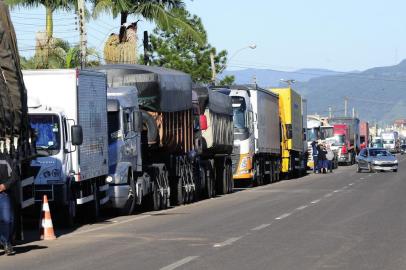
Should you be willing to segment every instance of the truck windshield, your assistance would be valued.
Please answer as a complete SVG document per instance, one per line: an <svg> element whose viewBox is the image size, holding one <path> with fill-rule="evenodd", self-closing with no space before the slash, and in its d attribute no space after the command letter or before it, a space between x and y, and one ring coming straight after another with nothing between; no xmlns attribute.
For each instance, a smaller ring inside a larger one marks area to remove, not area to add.
<svg viewBox="0 0 406 270"><path fill-rule="evenodd" d="M246 128L246 105L245 101L243 97L232 97L233 116L234 128L241 129L242 129Z"/></svg>
<svg viewBox="0 0 406 270"><path fill-rule="evenodd" d="M55 155L59 153L61 145L60 140L60 123L58 115L48 114L50 115L42 114L32 114L29 115L30 123L31 128L35 131L36 137L36 148L38 153L42 155Z"/></svg>
<svg viewBox="0 0 406 270"><path fill-rule="evenodd" d="M323 137L326 138L332 137L334 136L333 133L334 135L333 131L333 127L322 127L322 129Z"/></svg>
<svg viewBox="0 0 406 270"><path fill-rule="evenodd" d="M394 144L394 140L383 140L383 143L386 144Z"/></svg>
<svg viewBox="0 0 406 270"><path fill-rule="evenodd" d="M113 143L114 142L118 139L120 131L120 118L119 111L110 111L112 112L108 112L108 140L109 144Z"/></svg>
<svg viewBox="0 0 406 270"><path fill-rule="evenodd" d="M319 130L316 128L311 128L307 129L308 142L309 141L318 141L316 140L320 139Z"/></svg>
<svg viewBox="0 0 406 270"><path fill-rule="evenodd" d="M334 135L334 140L332 144L334 146L341 146L345 144L345 135L336 135L335 137Z"/></svg>

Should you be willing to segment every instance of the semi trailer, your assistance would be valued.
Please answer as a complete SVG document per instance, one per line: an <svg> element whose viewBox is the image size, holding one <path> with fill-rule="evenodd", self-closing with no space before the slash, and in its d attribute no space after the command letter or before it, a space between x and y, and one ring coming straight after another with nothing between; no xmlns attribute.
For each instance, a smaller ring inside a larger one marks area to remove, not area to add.
<svg viewBox="0 0 406 270"><path fill-rule="evenodd" d="M170 203L174 205L191 202L195 200L196 183L199 179L195 173L194 167L195 157L192 97L192 81L190 76L182 72L165 68L139 65L129 65L106 65L95 68L107 74L108 86L114 88L124 86L132 86L138 90L138 103L142 118L142 163L144 168L154 167L156 176L160 182L156 184L155 204L155 208L161 208L169 205L165 197L170 197Z"/></svg>
<svg viewBox="0 0 406 270"><path fill-rule="evenodd" d="M261 185L279 180L280 176L280 165L281 161L280 146L281 148L280 137L279 102L278 96L270 91L261 88L255 84L251 85L233 85L224 90L219 91L230 96L232 101L234 132L234 141L232 157L233 173L233 179L243 184Z"/></svg>
<svg viewBox="0 0 406 270"><path fill-rule="evenodd" d="M233 148L233 113L231 97L205 87L197 87L193 89L193 101L196 120L195 130L196 150L198 154L199 166L201 181L197 182L202 184L198 187L199 193L206 197L210 198L217 194L225 194L233 192L232 163L231 156Z"/></svg>
<svg viewBox="0 0 406 270"><path fill-rule="evenodd" d="M288 88L273 88L272 91L279 96L279 113L281 124L281 149L282 161L281 172L283 173L284 177L288 179L294 176L298 176L305 173L306 168L303 161L304 157L303 125L302 111L302 97L290 87Z"/></svg>
<svg viewBox="0 0 406 270"><path fill-rule="evenodd" d="M108 201L108 185L105 180L108 173L107 105L107 92L106 76L100 72L71 69L63 70L28 70L23 72L29 99L29 113L30 125L36 136L36 149L39 156L31 161L30 168L35 177L35 199L40 204L43 195L47 195L51 205L58 207L70 226L74 221L78 210L83 210L87 216L99 217L100 207Z"/></svg>

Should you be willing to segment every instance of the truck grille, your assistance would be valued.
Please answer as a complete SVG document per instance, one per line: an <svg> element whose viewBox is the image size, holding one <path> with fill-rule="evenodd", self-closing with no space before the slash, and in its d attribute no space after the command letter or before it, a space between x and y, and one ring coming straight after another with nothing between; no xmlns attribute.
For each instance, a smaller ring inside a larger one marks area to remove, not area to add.
<svg viewBox="0 0 406 270"><path fill-rule="evenodd" d="M54 200L53 195L53 189L52 185L35 185L35 200L38 201L42 201L44 195L47 195L47 197L49 201L53 201Z"/></svg>

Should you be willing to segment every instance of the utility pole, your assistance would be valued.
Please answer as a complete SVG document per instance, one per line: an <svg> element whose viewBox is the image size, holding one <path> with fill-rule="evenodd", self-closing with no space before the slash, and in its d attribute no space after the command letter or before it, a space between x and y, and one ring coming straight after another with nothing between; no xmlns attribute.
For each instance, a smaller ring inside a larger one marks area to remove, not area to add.
<svg viewBox="0 0 406 270"><path fill-rule="evenodd" d="M329 114L329 118L332 118L332 108L330 105L328 108Z"/></svg>
<svg viewBox="0 0 406 270"><path fill-rule="evenodd" d="M84 69L86 64L86 57L87 37L85 25L85 0L78 0L78 13L80 40L80 45L79 43L80 49L80 57L81 69Z"/></svg>
<svg viewBox="0 0 406 270"><path fill-rule="evenodd" d="M353 106L352 111L352 116L354 119L356 115L355 114L355 109Z"/></svg>
<svg viewBox="0 0 406 270"><path fill-rule="evenodd" d="M145 65L149 65L149 53L150 49L149 40L148 31L144 31L143 45L144 49L144 63Z"/></svg>
<svg viewBox="0 0 406 270"><path fill-rule="evenodd" d="M217 75L216 72L216 68L214 59L214 55L212 51L210 54L211 65L212 73L212 82L214 86L216 83L216 79Z"/></svg>
<svg viewBox="0 0 406 270"><path fill-rule="evenodd" d="M344 100L344 113L345 117L347 117L348 105L348 97L345 97Z"/></svg>

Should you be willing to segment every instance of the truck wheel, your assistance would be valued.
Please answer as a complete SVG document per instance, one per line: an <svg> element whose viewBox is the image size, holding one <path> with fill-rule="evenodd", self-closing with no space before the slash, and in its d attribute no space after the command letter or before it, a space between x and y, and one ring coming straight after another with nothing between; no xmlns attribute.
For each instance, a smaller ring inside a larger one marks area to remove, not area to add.
<svg viewBox="0 0 406 270"><path fill-rule="evenodd" d="M209 169L207 170L206 179L206 186L207 198L211 198L214 197L213 184L213 173L211 169Z"/></svg>
<svg viewBox="0 0 406 270"><path fill-rule="evenodd" d="M233 178L232 167L231 163L229 163L227 169L228 167L228 172L229 188L229 192L227 193L233 193L234 185Z"/></svg>
<svg viewBox="0 0 406 270"><path fill-rule="evenodd" d="M157 186L156 181L154 184L152 198L153 196L153 210L156 211L160 210L161 208L161 196L160 194L158 184Z"/></svg>
<svg viewBox="0 0 406 270"><path fill-rule="evenodd" d="M184 202L184 195L183 180L182 181L183 176L182 176L178 178L177 187L177 203L178 205L182 205Z"/></svg>
<svg viewBox="0 0 406 270"><path fill-rule="evenodd" d="M129 192L127 201L123 208L120 209L120 214L123 215L131 215L134 211L137 200L136 191L135 181L132 175L132 173L130 173L128 183L129 181Z"/></svg>
<svg viewBox="0 0 406 270"><path fill-rule="evenodd" d="M99 219L100 215L100 203L99 192L97 182L95 182L92 184L93 190L94 199L93 202L93 218L96 222Z"/></svg>

